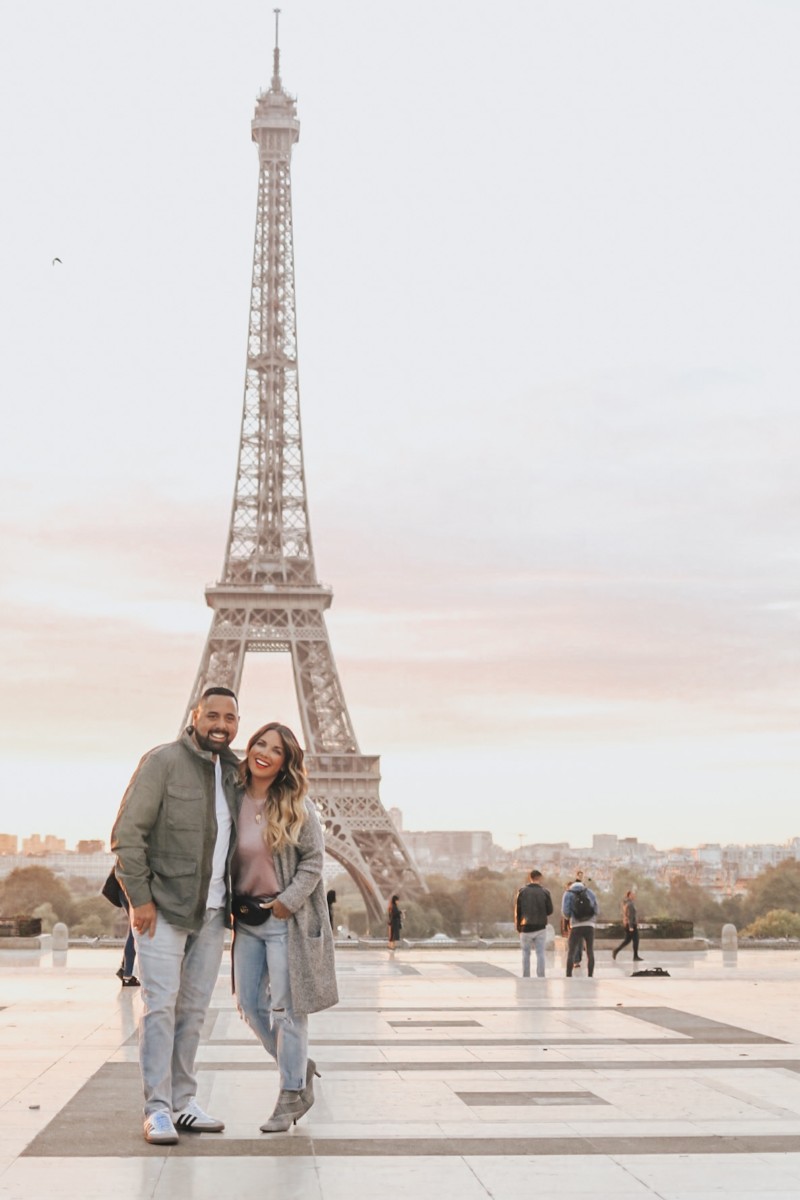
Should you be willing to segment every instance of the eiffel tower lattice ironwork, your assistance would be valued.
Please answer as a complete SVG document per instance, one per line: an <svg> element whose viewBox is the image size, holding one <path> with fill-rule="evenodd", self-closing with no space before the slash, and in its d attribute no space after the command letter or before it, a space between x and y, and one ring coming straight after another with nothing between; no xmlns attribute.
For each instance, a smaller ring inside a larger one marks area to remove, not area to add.
<svg viewBox="0 0 800 1200"><path fill-rule="evenodd" d="M379 758L360 753L334 661L324 617L333 592L317 580L310 533L304 471L299 400L290 168L292 148L300 136L295 101L281 85L276 15L276 40L271 87L259 96L251 128L260 162L243 412L236 484L223 575L218 583L206 588L206 601L215 611L187 713L207 686L229 686L238 693L246 655L255 652L290 652L305 743L311 796L319 805L326 833L326 849L356 880L372 924L384 919L389 897L395 891L409 899L423 894L426 888L399 834L381 803Z"/></svg>

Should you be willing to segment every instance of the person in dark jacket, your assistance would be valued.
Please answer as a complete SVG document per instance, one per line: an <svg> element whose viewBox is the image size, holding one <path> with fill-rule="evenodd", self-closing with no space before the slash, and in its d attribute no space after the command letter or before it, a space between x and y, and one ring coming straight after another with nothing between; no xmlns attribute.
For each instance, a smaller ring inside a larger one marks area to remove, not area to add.
<svg viewBox="0 0 800 1200"><path fill-rule="evenodd" d="M390 949L395 949L396 945L400 938L400 934L402 925L402 912L399 907L399 896L395 893L391 898L387 911L387 922L388 944Z"/></svg>
<svg viewBox="0 0 800 1200"><path fill-rule="evenodd" d="M238 757L229 749L239 723L237 700L230 688L207 688L192 714L192 723L177 741L157 747L143 757L123 797L112 834L111 849L117 856L116 875L128 899L142 987L143 1013L140 1024L139 1053L144 1095L144 1137L151 1144L175 1144L179 1131L221 1132L225 1123L203 1111L197 1101L195 1061L202 1028L219 970L230 913L228 882L238 808Z"/></svg>
<svg viewBox="0 0 800 1200"><path fill-rule="evenodd" d="M534 869L529 872L529 882L517 891L514 911L515 927L519 933L522 955L522 978L530 978L531 947L535 947L536 955L536 973L539 978L545 978L545 960L547 917L553 913L553 905L550 893L540 883L542 876L540 870Z"/></svg>
<svg viewBox="0 0 800 1200"><path fill-rule="evenodd" d="M635 894L634 890L627 890L622 902L622 921L625 931L625 939L612 951L612 958L615 960L619 952L630 943L633 942L633 961L643 961L638 952L639 948L639 936L635 903Z"/></svg>

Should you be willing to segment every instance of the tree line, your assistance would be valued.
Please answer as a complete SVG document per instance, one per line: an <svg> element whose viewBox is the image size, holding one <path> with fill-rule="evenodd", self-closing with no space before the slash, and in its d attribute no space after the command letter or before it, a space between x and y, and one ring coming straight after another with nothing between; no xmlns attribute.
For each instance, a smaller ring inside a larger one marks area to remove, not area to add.
<svg viewBox="0 0 800 1200"><path fill-rule="evenodd" d="M598 897L600 922L618 922L621 917L621 903L627 889L635 889L639 922L668 918L692 921L697 935L718 938L723 925L732 922L741 933L759 937L800 937L800 862L791 861L769 868L750 881L744 894L717 901L704 889L681 876L675 876L667 886L660 885L639 871L617 869L608 888L600 888L589 877L587 881ZM399 900L404 914L403 935L416 940L441 932L453 937L470 934L481 938L496 935L498 927L512 922L515 893L526 880L525 872L501 872L482 867L468 871L457 879L429 874L426 879L430 893L420 902ZM336 923L347 925L356 932L364 932L367 925L355 883L344 873L332 881L337 893ZM550 876L541 882L552 894L555 912L552 921L558 933L560 905L565 885L564 880Z"/></svg>
<svg viewBox="0 0 800 1200"><path fill-rule="evenodd" d="M617 870L608 888L602 890L587 879L598 897L601 921L619 921L622 897L630 887L636 890L639 921L668 918L693 921L696 933L718 938L723 924L733 923L740 932L757 937L800 937L800 862L790 861L766 869L748 884L745 894L717 902L706 890L678 875L665 887L637 871ZM440 932L456 938L465 935L492 937L513 921L514 896L525 880L524 872L499 872L483 867L468 871L459 879L428 875L429 894L422 901L400 901L404 913L403 936L420 940ZM99 937L124 935L127 920L124 911L111 906L94 885L82 878L61 879L47 868L35 866L14 869L0 884L0 916L40 916L46 932L59 920L67 924L73 936ZM366 913L353 879L343 873L331 882L338 896L333 920L357 933L366 932ZM551 878L542 880L553 896L556 929L564 881Z"/></svg>

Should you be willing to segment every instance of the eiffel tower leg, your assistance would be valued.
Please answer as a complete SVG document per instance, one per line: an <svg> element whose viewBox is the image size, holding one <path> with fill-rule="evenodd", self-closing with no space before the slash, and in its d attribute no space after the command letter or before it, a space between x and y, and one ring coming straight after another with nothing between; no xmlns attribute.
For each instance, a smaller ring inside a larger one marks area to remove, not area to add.
<svg viewBox="0 0 800 1200"><path fill-rule="evenodd" d="M359 888L372 927L384 925L389 899L395 893L409 900L422 898L428 890L379 797L380 767L378 757L352 754L321 754L307 757L310 793L320 809L325 833L326 851L347 869Z"/></svg>
<svg viewBox="0 0 800 1200"><path fill-rule="evenodd" d="M335 664L322 612L298 612L290 614L290 634L296 691L307 748L311 752L358 753L359 749L347 709Z"/></svg>
<svg viewBox="0 0 800 1200"><path fill-rule="evenodd" d="M311 794L323 811L327 851L348 870L360 889L371 925L383 921L391 894L402 891L408 899L424 894L426 887L379 798L379 758L360 754L337 672L322 612L293 611L288 622L297 694L309 756L308 765Z"/></svg>
<svg viewBox="0 0 800 1200"><path fill-rule="evenodd" d="M247 615L245 609L235 610L220 609L215 611L188 706L180 732L190 724L192 712L200 697L207 687L228 687L238 695L241 681L246 651L246 639L248 626Z"/></svg>

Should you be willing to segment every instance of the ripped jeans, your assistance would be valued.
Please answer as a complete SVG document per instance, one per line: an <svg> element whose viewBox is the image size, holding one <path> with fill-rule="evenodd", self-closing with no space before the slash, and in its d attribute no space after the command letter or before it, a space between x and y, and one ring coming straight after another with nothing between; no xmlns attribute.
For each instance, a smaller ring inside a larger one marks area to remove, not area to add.
<svg viewBox="0 0 800 1200"><path fill-rule="evenodd" d="M233 961L236 995L240 1014L256 1034L269 1054L277 1061L282 1089L298 1091L305 1087L308 1044L308 1020L305 1014L295 1015L292 1010L288 957L288 929L286 921L271 916L263 925L246 927L237 921L233 952Z"/></svg>

